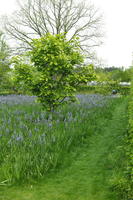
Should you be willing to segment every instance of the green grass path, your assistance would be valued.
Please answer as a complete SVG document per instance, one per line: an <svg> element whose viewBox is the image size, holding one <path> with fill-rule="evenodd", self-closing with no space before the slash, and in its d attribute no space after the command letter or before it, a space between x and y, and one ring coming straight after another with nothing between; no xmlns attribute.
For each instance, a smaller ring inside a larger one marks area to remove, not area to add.
<svg viewBox="0 0 133 200"><path fill-rule="evenodd" d="M47 177L39 182L40 183L29 184L22 186L13 186L9 187L3 186L0 187L0 200L110 200L117 200L116 196L110 189L110 182L113 176L118 173L121 168L123 164L122 156L124 155L123 151L124 150L120 148L123 142L123 136L127 128L127 121L126 110L127 104L124 100L123 102L117 105L114 110L111 119L107 119L106 115L104 120L99 118L98 126L95 131L94 135L89 138L85 145L83 145L76 150L76 152L71 153L71 158L68 162L66 166L62 167L59 171L55 172L51 172Z"/></svg>

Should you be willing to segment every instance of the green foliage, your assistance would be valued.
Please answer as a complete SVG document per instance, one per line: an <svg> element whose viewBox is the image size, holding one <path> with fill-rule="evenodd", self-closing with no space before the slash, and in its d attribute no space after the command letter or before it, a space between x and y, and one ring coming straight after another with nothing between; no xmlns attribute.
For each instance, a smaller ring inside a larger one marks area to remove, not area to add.
<svg viewBox="0 0 133 200"><path fill-rule="evenodd" d="M126 178L127 185L126 183L126 188L128 192L128 197L129 195L128 199L131 200L129 199L133 198L133 81L132 79L131 92L129 100L129 129L127 138L126 143L126 149L125 147L127 154L127 158L128 164L125 172L127 175L127 180ZM132 75L133 73L133 68L132 70Z"/></svg>
<svg viewBox="0 0 133 200"><path fill-rule="evenodd" d="M15 79L18 86L27 87L32 91L32 93L38 97L38 101L43 105L43 107L49 111L53 111L59 106L68 102L72 102L76 100L74 93L79 85L87 82L94 79L94 73L92 65L88 66L80 66L83 62L83 55L81 55L78 41L76 38L70 41L66 41L65 35L61 34L54 35L48 34L46 36L39 39L34 39L31 44L32 46L32 51L28 54L31 58L32 64L24 64L23 60L18 59L15 65Z"/></svg>
<svg viewBox="0 0 133 200"><path fill-rule="evenodd" d="M125 86L118 84L121 82L126 82L130 81L131 75L130 70L132 69L128 69L124 71L125 70L120 68L116 68L112 67L114 68L96 68L95 73L96 71L96 80L98 84L92 87L96 93L107 94L111 94L113 89L118 91L116 92L122 95L129 95L130 91L130 86Z"/></svg>
<svg viewBox="0 0 133 200"><path fill-rule="evenodd" d="M119 68L111 67L113 68L109 67L111 68L96 68L96 72L98 80L107 81L111 80L109 81L124 82L130 82L131 80L131 68L123 70L125 69L123 68Z"/></svg>
<svg viewBox="0 0 133 200"><path fill-rule="evenodd" d="M10 50L5 40L4 35L1 31L0 34L0 90L6 89L10 88L10 83L9 79L10 75L9 76L10 68L10 62L9 60Z"/></svg>
<svg viewBox="0 0 133 200"><path fill-rule="evenodd" d="M9 52L9 47L5 41L4 35L1 31L0 33L0 61L3 62L1 61L6 62L7 60L7 59L9 56L10 50Z"/></svg>
<svg viewBox="0 0 133 200"><path fill-rule="evenodd" d="M25 181L27 183L19 186L6 187L7 182L1 181L3 184L0 189L0 198L19 200L30 198L30 200L43 200L45 199L50 200L57 199L64 200L73 199L86 200L90 199L103 200L119 200L122 198L117 198L116 190L115 192L110 189L111 182L118 179L120 169L123 164L123 148L121 148L123 142L123 135L125 134L128 120L125 114L127 110L127 100L122 97L111 100L112 102L108 103L103 107L97 107L90 109L88 109L82 105L69 105L63 108L60 113L61 118L68 116L69 122L63 121L48 128L44 126L45 120L44 113L38 105L19 105L7 108L7 106L1 109L1 114L8 122L9 113L11 114L11 118L10 128L15 126L16 130L20 130L25 137L25 142L21 140L16 142L16 148L14 143L11 148L7 149L7 140L2 139L4 142L3 146L4 150L1 154L11 156L4 156L6 161L4 171L8 170L11 173L10 169L15 169L13 175L17 175L21 174L20 182ZM30 174L32 178L37 171L39 177L41 177L40 172L43 165L43 174L47 167L52 168L51 173L44 174L44 178L31 180L29 184L27 180ZM73 120L70 119L70 110L72 115ZM42 145L45 137L46 144ZM33 143L33 138L35 139L36 143ZM29 134L30 129L33 135ZM16 128L16 118L18 123ZM24 129L22 125L25 125ZM56 170L52 169L56 167ZM8 136L11 137L10 133Z"/></svg>
<svg viewBox="0 0 133 200"><path fill-rule="evenodd" d="M125 70L119 69L116 70L111 72L111 77L114 81L118 81L119 80L121 82L130 82L131 80L131 78L130 69Z"/></svg>
<svg viewBox="0 0 133 200"><path fill-rule="evenodd" d="M16 93L23 94L31 94L32 84L33 86L33 81L37 79L38 76L36 77L35 78L36 74L35 68L26 60L29 60L27 56L23 55L24 56L17 56L13 57L11 61L14 66L13 70L12 71L12 75L13 89Z"/></svg>
<svg viewBox="0 0 133 200"><path fill-rule="evenodd" d="M86 67L79 67L76 65L81 65L83 62L83 57L80 52L79 44L77 38L70 41L66 41L65 35L61 34L54 35L48 34L46 36L39 39L33 39L32 46L33 50L30 52L31 60L34 64L35 67L40 74L40 79L34 85L33 90L34 94L38 96L38 99L47 110L52 111L57 107L62 104L66 103L69 101L75 101L74 91L75 93L77 87L81 83L87 82L89 79L93 79L93 75L92 68Z"/></svg>
<svg viewBox="0 0 133 200"><path fill-rule="evenodd" d="M116 90L118 94L123 95L129 95L130 91L130 86L123 86L119 85L119 82L117 81L109 81L104 84L100 83L102 84L97 88L96 89L97 92L100 91L98 92L106 95L107 94L112 94L112 91L115 90Z"/></svg>
<svg viewBox="0 0 133 200"><path fill-rule="evenodd" d="M109 81L111 82L102 83L104 82L98 82L97 85L82 85L77 89L78 93L88 93L108 95L112 94L112 91L115 90L116 90L118 94L127 96L128 95L130 94L130 86L122 86L118 84L118 83L114 81Z"/></svg>
<svg viewBox="0 0 133 200"><path fill-rule="evenodd" d="M46 112L42 111L40 105L31 102L29 103L12 104L10 98L9 104L4 104L0 106L0 124L1 128L0 139L0 183L7 179L9 183L10 182L22 182L33 179L44 177L46 173L52 169L58 168L61 164L66 154L71 151L72 148L80 146L85 142L85 138L89 138L92 133L93 135L93 123L97 118L101 117L101 109L103 113L103 109L95 107L88 112L86 112L86 106L77 104L67 105L63 108L56 114L55 119L51 121L50 116L47 118Z"/></svg>
<svg viewBox="0 0 133 200"><path fill-rule="evenodd" d="M124 137L123 138L124 144L119 148L124 150L123 161L122 159L123 165L124 166L120 169L119 169L118 173L116 173L113 180L112 181L112 187L117 195L119 199L124 200L129 200L133 199L133 82L132 84L129 98L128 113L128 128Z"/></svg>

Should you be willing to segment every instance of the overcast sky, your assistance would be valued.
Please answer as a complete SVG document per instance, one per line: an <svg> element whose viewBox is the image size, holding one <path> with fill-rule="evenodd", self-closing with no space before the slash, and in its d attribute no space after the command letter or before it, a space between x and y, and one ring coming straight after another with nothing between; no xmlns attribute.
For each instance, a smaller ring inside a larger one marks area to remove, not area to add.
<svg viewBox="0 0 133 200"><path fill-rule="evenodd" d="M104 60L107 65L112 66L123 66L127 67L131 65L132 61L133 43L133 0L91 0L104 14L105 22L105 28L106 36L104 40L104 44L103 46L99 48L98 53L99 57L100 57ZM15 10L16 6L16 0L0 0L0 15L9 14Z"/></svg>
<svg viewBox="0 0 133 200"><path fill-rule="evenodd" d="M93 0L93 2L97 5L103 10L105 18L105 23L106 37L104 42L105 42L104 46L100 48L99 53L100 56L106 60L109 65L122 66L130 66L132 63L133 42L133 0Z"/></svg>

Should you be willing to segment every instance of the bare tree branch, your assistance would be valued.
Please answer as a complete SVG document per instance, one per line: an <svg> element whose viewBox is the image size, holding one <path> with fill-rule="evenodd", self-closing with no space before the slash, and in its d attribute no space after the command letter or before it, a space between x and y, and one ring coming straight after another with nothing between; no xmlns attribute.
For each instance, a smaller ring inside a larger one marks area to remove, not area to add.
<svg viewBox="0 0 133 200"><path fill-rule="evenodd" d="M53 34L65 33L68 40L72 39L76 36L78 36L81 44L81 49L89 52L93 47L97 46L102 42L100 41L103 36L101 29L102 25L102 17L98 10L91 4L86 4L84 0L77 4L74 0L18 0L19 10L14 13L11 17L6 20L5 27L6 30L9 35L20 43L25 43L28 48L32 39L33 38L37 38L42 36L49 32Z"/></svg>

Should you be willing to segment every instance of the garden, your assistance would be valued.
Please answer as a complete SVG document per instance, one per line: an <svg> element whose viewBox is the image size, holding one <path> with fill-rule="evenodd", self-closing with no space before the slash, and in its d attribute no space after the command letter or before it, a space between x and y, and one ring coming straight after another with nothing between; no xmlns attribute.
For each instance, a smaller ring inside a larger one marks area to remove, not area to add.
<svg viewBox="0 0 133 200"><path fill-rule="evenodd" d="M10 49L7 44L3 32L0 33L0 200L133 200L133 81L132 79L133 71L132 67L127 69L111 67L105 68L96 66L93 62L94 53L90 48L99 45L95 43L100 36L98 29L101 22L101 18L93 6L85 7L85 4L79 4L76 8L73 0L69 1L36 1L29 0L26 5L20 4L20 9L14 23L9 21L6 25L6 31L19 41L20 46L15 49ZM85 19L83 27L80 22L81 17ZM18 29L22 27L26 27L26 29ZM26 33L30 28L31 32Z"/></svg>
<svg viewBox="0 0 133 200"><path fill-rule="evenodd" d="M46 199L50 200L55 199L95 199L99 200L108 199L132 199L132 188L131 190L132 180L130 176L131 170L131 153L132 149L129 141L129 137L127 132L128 128L128 116L127 114L129 97L119 97L115 98L111 95L109 96L86 94L88 95L77 95L78 102L70 104L58 109L53 116L48 116L46 111L42 109L40 104L35 102L36 98L34 96L14 95L0 96L0 122L1 126L0 143L0 147L1 151L0 156L0 197L2 200L9 199L19 200L28 199ZM130 159L128 157L130 151Z"/></svg>
<svg viewBox="0 0 133 200"><path fill-rule="evenodd" d="M63 200L72 199L86 200L90 199L103 200L109 199L114 200L120 199L127 200L132 200L132 114L132 89L128 88L128 92L119 92L115 94L110 93L112 89L118 89L118 83L102 85L95 87L90 93L90 87L86 86L86 90L83 89L88 81L97 80L97 75L93 65L81 66L84 60L79 48L77 39L68 42L63 34L53 35L49 34L39 39L33 39L33 50L22 56L13 57L12 62L14 65L10 80L12 83L14 94L5 94L0 96L0 177L0 196L1 200L22 200L26 199L35 200L46 200L59 199ZM30 62L26 63L26 58L31 58ZM121 86L121 91L126 89Z"/></svg>

